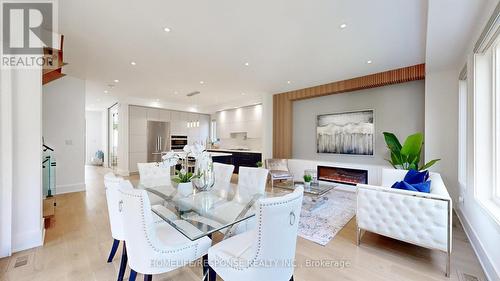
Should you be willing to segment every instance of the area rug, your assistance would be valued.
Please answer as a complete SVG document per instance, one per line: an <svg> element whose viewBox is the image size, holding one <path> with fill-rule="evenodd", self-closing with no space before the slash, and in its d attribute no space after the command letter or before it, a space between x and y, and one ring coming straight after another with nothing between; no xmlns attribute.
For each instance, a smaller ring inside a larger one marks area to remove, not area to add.
<svg viewBox="0 0 500 281"><path fill-rule="evenodd" d="M353 217L356 211L356 193L337 190L332 190L318 200L323 200L321 204L316 204L312 196L304 196L303 206L299 223L298 235L323 246L327 244Z"/></svg>

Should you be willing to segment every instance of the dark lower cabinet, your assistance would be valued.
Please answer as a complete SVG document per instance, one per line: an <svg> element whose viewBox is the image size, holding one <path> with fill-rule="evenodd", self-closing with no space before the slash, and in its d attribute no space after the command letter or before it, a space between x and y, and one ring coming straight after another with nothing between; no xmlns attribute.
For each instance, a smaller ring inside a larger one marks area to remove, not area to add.
<svg viewBox="0 0 500 281"><path fill-rule="evenodd" d="M262 154L258 153L245 152L223 151L218 150L214 152L223 152L232 153L232 156L223 156L213 157L213 161L216 162L226 164L231 164L235 166L234 172L237 173L239 172L239 167L243 166L248 167L257 167L257 162L262 162Z"/></svg>

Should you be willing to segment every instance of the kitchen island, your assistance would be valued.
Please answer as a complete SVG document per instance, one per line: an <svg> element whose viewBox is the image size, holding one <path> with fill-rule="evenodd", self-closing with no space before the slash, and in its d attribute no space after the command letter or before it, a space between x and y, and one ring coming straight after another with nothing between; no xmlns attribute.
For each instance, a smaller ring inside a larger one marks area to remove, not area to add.
<svg viewBox="0 0 500 281"><path fill-rule="evenodd" d="M214 162L222 163L227 164L231 164L235 166L234 173L238 174L239 170L239 167L243 166L248 167L257 167L257 162L262 162L262 153L259 151L248 150L230 149L209 149L206 151L217 153L226 153L231 155L215 157L213 159Z"/></svg>

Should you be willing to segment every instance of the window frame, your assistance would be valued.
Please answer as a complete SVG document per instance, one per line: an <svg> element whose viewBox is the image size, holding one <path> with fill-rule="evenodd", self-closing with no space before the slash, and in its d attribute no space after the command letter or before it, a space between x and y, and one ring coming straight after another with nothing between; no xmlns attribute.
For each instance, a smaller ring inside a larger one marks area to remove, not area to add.
<svg viewBox="0 0 500 281"><path fill-rule="evenodd" d="M494 203L500 208L500 82L500 40L496 40L492 47L492 75L493 105L494 107L493 112L494 116L493 120L494 128L494 145L493 149L494 157L494 174L493 172L494 180L494 185L490 193L490 200Z"/></svg>

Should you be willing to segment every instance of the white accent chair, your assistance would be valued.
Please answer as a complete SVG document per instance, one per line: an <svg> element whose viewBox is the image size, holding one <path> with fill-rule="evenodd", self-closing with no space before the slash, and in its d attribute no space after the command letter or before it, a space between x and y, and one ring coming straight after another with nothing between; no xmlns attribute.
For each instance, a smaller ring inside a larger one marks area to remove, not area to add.
<svg viewBox="0 0 500 281"><path fill-rule="evenodd" d="M293 263L295 256L297 234L303 196L303 187L298 187L294 192L281 197L260 199L257 203L257 209L256 213L258 228L229 238L217 244L209 249L208 254L209 264L222 279L226 281L274 280L279 281L293 280ZM277 262L275 266L264 266L270 261Z"/></svg>
<svg viewBox="0 0 500 281"><path fill-rule="evenodd" d="M213 167L215 175L215 182L214 186L217 191L222 192L229 192L231 187L230 186L231 179L234 171L235 166L233 165L218 163L214 162L216 163L213 163Z"/></svg>
<svg viewBox="0 0 500 281"><path fill-rule="evenodd" d="M382 169L382 186L377 186L357 184L357 213L356 217L357 227L357 242L359 246L362 230L368 231L424 247L443 251L447 253L446 277L450 275L450 258L452 247L451 241L452 235L452 201L449 195L440 175L436 173L430 173L431 186L430 193L424 193L390 188L395 182L403 180L407 172L406 170Z"/></svg>
<svg viewBox="0 0 500 281"><path fill-rule="evenodd" d="M274 181L278 180L279 181L289 181L293 186L294 182L294 176L290 171L289 167L288 166L288 160L286 159L266 159L265 162L265 166L269 171L271 184L271 188L274 188Z"/></svg>
<svg viewBox="0 0 500 281"><path fill-rule="evenodd" d="M110 263L113 259L119 246L120 241L124 241L125 237L123 229L123 222L121 214L119 210L119 203L121 196L118 190L120 188L132 189L131 184L121 183L125 180L121 177L117 177L112 173L107 173L104 177L104 184L106 188L106 195L111 233L114 240L107 262ZM127 262L126 246L124 242L123 244L121 262L118 277L118 281L123 280Z"/></svg>
<svg viewBox="0 0 500 281"><path fill-rule="evenodd" d="M127 222L124 226L125 239L127 246L129 261L129 267L131 268L130 281L136 280L137 273L141 273L145 275L144 280L152 280L152 275L166 273L186 265L207 254L208 249L212 241L207 236L192 242L167 223L161 224L154 224L150 202L145 190L137 189L120 189L123 202L122 211L122 216Z"/></svg>

